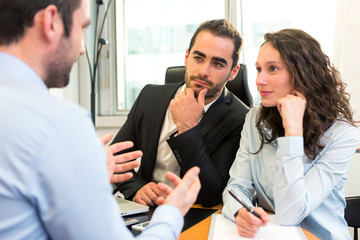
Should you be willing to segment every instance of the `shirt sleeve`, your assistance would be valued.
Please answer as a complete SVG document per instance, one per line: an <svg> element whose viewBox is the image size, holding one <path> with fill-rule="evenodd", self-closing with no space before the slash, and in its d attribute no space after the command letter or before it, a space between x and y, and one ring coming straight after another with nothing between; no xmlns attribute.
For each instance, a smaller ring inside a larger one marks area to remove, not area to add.
<svg viewBox="0 0 360 240"><path fill-rule="evenodd" d="M346 174L355 151L358 144L358 130L346 123L339 122L327 131L322 139L325 147L315 159L304 165L303 158L305 156L302 137L284 137L278 138L278 148L276 152L276 163L278 167L275 173L275 178L273 188L277 219L281 225L298 225L307 216L323 202L332 191L337 191L346 180Z"/></svg>
<svg viewBox="0 0 360 240"><path fill-rule="evenodd" d="M179 236L183 227L184 219L179 210L175 206L169 205L160 205L155 211L152 217L151 222L147 227L136 239L140 240L157 239L162 240L177 239Z"/></svg>
<svg viewBox="0 0 360 240"><path fill-rule="evenodd" d="M54 128L48 130L49 135L44 148L38 155L41 160L37 164L37 175L31 179L29 186L32 196L31 202L38 210L39 218L51 239L135 239L122 221L117 206L112 194L106 164L106 156L102 145L98 138L88 115L81 111L75 111L68 114L64 118L60 119ZM141 234L138 239L177 239L182 227L182 217L179 210L172 206L162 206L156 211L151 229L149 234ZM162 237L164 232L166 238Z"/></svg>
<svg viewBox="0 0 360 240"><path fill-rule="evenodd" d="M230 188L234 191L246 202L250 205L252 205L252 202L255 191L254 183L252 178L250 161L249 144L249 129L251 129L252 120L251 119L252 115L252 111L247 114L243 129L241 133L240 146L237 152L236 157L230 169L230 178L228 182L227 186L224 190L223 195L224 208L223 206L222 212L224 216L233 221L235 221L234 214L243 206L235 200L226 190Z"/></svg>

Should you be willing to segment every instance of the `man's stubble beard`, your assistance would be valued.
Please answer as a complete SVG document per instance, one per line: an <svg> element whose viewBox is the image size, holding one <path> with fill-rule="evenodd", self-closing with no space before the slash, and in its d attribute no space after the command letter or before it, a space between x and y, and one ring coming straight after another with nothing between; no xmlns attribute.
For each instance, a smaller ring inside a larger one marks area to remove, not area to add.
<svg viewBox="0 0 360 240"><path fill-rule="evenodd" d="M69 56L73 51L70 46L70 39L64 36L59 45L54 55L50 59L47 64L46 71L47 69L46 75L44 81L48 88L60 88L65 87L69 84L70 74L73 65L76 60Z"/></svg>
<svg viewBox="0 0 360 240"><path fill-rule="evenodd" d="M190 76L189 78L187 71L185 73L185 80L186 86L187 88L191 88L194 90L194 94L197 99L199 92L205 87L201 86L196 86L196 84L191 85L191 80L198 79L207 83L209 87L208 86L208 90L205 96L205 99L209 99L214 97L220 92L221 92L228 81L230 74L220 83L216 85L205 77L201 77L200 75L196 76ZM193 86L194 85L199 88L202 88L199 90L195 89Z"/></svg>

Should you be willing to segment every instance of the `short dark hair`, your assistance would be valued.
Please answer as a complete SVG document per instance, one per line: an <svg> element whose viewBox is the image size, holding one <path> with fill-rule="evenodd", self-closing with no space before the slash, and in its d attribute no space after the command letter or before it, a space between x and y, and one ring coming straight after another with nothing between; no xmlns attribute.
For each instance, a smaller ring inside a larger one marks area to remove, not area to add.
<svg viewBox="0 0 360 240"><path fill-rule="evenodd" d="M64 27L65 36L68 37L70 33L72 25L73 12L81 5L81 0L0 0L0 45L8 45L19 41L23 36L25 32L26 28L33 26L34 17L37 12L45 8L50 5L55 5L58 9L59 13L61 14Z"/></svg>
<svg viewBox="0 0 360 240"><path fill-rule="evenodd" d="M232 56L233 64L232 63L232 68L236 66L239 60L240 51L242 46L242 39L240 34L237 30L228 20L224 19L214 19L216 20L212 20L204 22L197 28L194 34L191 39L189 47L189 52L190 52L195 42L197 35L202 31L206 31L216 36L227 38L229 38L233 41L234 45L234 48Z"/></svg>

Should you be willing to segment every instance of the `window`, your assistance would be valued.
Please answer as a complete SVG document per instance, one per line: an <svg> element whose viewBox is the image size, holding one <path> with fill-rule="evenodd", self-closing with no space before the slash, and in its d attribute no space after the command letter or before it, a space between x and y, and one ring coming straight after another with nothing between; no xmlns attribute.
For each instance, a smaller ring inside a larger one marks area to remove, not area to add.
<svg viewBox="0 0 360 240"><path fill-rule="evenodd" d="M225 6L224 1L214 0L155 0L151 1L145 0L113 0L112 7L114 11L108 14L104 35L110 40L108 44L103 46L103 51L100 55L99 68L99 91L98 115L126 115L133 104L142 88L147 84L164 84L166 67L184 65L185 53L191 38L199 24L209 19L225 18ZM116 24L108 24L113 21Z"/></svg>
<svg viewBox="0 0 360 240"><path fill-rule="evenodd" d="M225 17L224 2L217 0L155 0L151 1L145 0L126 0L117 2L116 11L124 14L117 16L117 25L116 29L118 38L117 41L117 52L118 59L117 66L118 73L117 98L117 113L123 109L130 109L143 86L150 83L155 84L163 84L166 68L172 66L183 65L185 53L191 38L197 27L200 23L208 19Z"/></svg>
<svg viewBox="0 0 360 240"><path fill-rule="evenodd" d="M170 66L183 65L185 53L192 35L199 24L206 20L226 17L238 28L244 40L243 49L239 61L247 65L249 86L254 98L256 98L257 94L255 83L256 75L255 64L259 47L263 40L264 32L275 31L285 28L300 28L312 35L318 40L327 54L332 59L335 33L336 0L324 0L312 1L308 0L298 1L276 0L272 1L262 0L226 0L222 1L216 0L199 0L195 1L185 0L118 0L113 2L113 12L108 16L109 22L117 24L107 24L105 32L111 41L104 48L99 68L100 76L98 114L103 116L112 115L119 115L126 116L137 96L145 84L163 84L166 68Z"/></svg>
<svg viewBox="0 0 360 240"><path fill-rule="evenodd" d="M242 0L242 32L244 40L243 55L244 53L244 61L247 65L248 73L248 82L254 99L258 97L255 82L257 73L255 68L255 64L260 46L264 39L264 34L271 31L274 32L286 28L298 28L308 33L319 41L325 53L332 59L334 48L336 5L337 0L319 0L315 1L311 0L296 1L280 0L274 0L270 1L264 0Z"/></svg>

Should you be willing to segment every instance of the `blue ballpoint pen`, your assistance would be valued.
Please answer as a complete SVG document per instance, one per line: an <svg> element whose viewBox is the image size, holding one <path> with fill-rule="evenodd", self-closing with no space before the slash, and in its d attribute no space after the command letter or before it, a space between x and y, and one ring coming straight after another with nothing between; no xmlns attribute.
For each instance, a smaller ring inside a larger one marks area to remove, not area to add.
<svg viewBox="0 0 360 240"><path fill-rule="evenodd" d="M248 205L243 201L242 200L239 195L238 195L231 189L226 190L229 192L231 196L237 200L241 205L247 209L247 211L251 212L254 215L259 218L262 218L257 214L259 213L256 213L250 205Z"/></svg>

